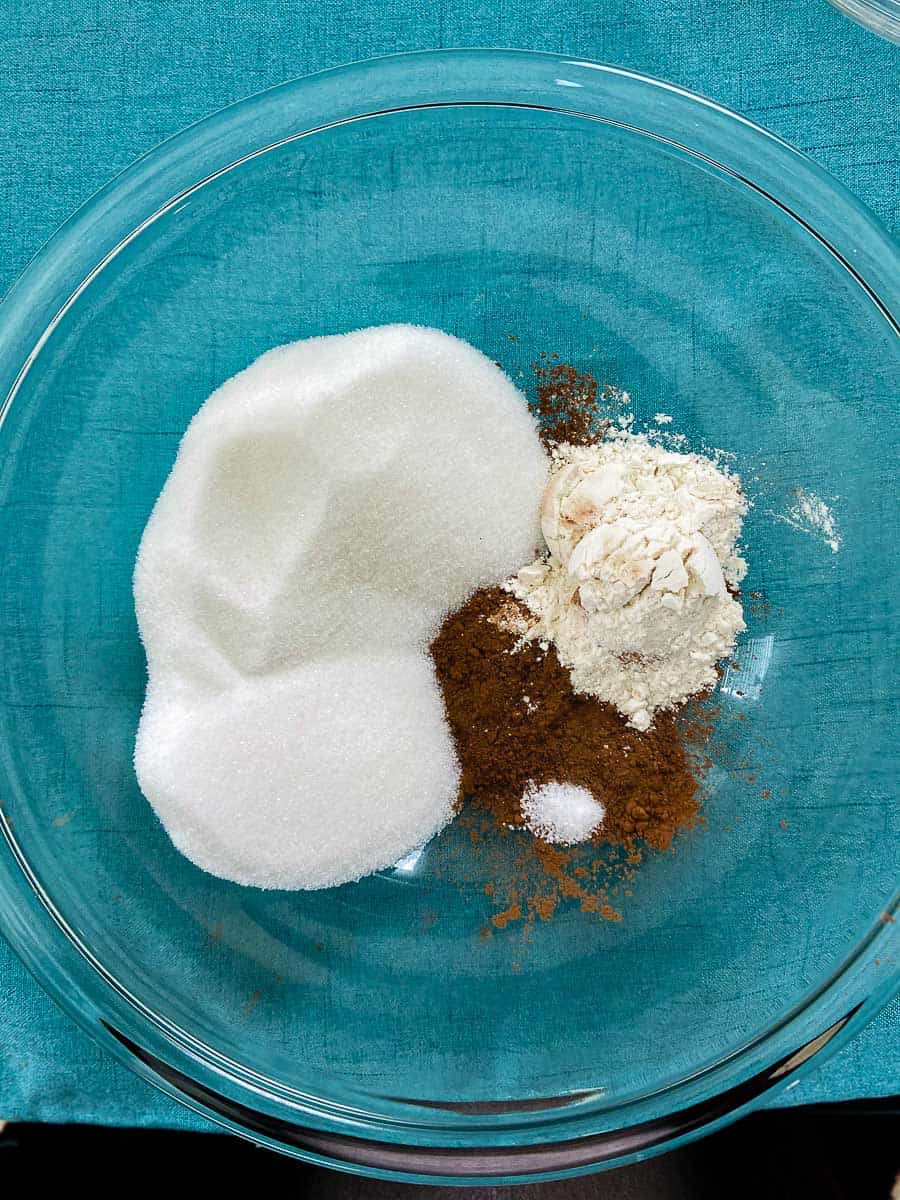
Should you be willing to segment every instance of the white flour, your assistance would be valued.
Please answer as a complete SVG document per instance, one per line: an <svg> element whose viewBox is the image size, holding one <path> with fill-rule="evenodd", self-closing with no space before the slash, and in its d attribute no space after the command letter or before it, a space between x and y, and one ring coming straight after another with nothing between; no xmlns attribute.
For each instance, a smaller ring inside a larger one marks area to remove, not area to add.
<svg viewBox="0 0 900 1200"><path fill-rule="evenodd" d="M842 540L833 514L829 507L817 496L798 487L794 489L795 503L789 511L790 524L806 532L819 533L833 553L838 553Z"/></svg>
<svg viewBox="0 0 900 1200"><path fill-rule="evenodd" d="M740 582L747 568L735 547L747 505L738 480L701 455L672 452L625 430L600 443L584 447L562 445L556 451L542 509L542 528L550 554L521 569L506 586L537 618L526 636L552 642L576 689L614 704L638 730L650 728L655 711L672 707L716 683L716 663L733 649L736 635L745 628L740 604L726 588Z"/></svg>

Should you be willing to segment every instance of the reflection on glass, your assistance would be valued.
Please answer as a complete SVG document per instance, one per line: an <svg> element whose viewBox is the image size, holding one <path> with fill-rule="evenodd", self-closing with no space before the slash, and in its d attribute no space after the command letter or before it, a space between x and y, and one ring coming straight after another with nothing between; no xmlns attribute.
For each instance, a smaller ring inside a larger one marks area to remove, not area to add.
<svg viewBox="0 0 900 1200"><path fill-rule="evenodd" d="M425 846L419 846L408 853L395 864L393 870L398 873L409 875L415 873L420 860L424 852Z"/></svg>
<svg viewBox="0 0 900 1200"><path fill-rule="evenodd" d="M744 700L757 700L761 693L762 685L771 661L774 643L774 636L770 634L760 638L753 638L744 643L740 643L736 652L737 658L726 667L720 687L722 693Z"/></svg>

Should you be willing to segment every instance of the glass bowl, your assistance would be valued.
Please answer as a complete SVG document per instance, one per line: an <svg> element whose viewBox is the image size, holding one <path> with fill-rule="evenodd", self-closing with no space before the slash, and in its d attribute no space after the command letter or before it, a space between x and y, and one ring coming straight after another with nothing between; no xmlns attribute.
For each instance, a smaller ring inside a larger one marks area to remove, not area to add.
<svg viewBox="0 0 900 1200"><path fill-rule="evenodd" d="M900 0L831 0L835 7L868 29L890 40L900 43Z"/></svg>
<svg viewBox="0 0 900 1200"><path fill-rule="evenodd" d="M318 75L262 94L195 126L136 163L72 219L30 266L2 306L0 369L5 418L0 436L0 783L5 841L0 858L0 921L11 942L52 995L104 1045L152 1083L234 1131L301 1157L375 1175L454 1181L552 1178L625 1161L706 1131L794 1081L806 1060L839 1044L889 997L896 982L897 929L889 921L899 857L895 720L897 376L897 251L870 215L819 167L758 127L700 97L624 70L535 53L476 51L397 56ZM493 909L458 825L395 869L338 890L294 894L244 889L204 875L175 851L136 787L131 756L146 674L132 606L131 571L139 538L190 417L213 388L273 344L393 320L435 325L469 339L526 384L531 360L551 351L631 394L639 421L664 411L695 445L728 448L754 502L746 524L748 628L717 699L728 755L708 776L707 825L644 863L615 923L567 909L549 923L482 936ZM841 547L790 516L800 487L834 511Z"/></svg>

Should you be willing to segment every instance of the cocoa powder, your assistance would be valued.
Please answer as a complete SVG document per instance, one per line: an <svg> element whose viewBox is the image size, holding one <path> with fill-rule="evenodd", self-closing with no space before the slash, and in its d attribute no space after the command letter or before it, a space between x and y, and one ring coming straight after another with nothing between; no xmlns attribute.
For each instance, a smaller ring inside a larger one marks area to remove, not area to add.
<svg viewBox="0 0 900 1200"><path fill-rule="evenodd" d="M514 626L525 614L511 598L499 589L484 589L446 619L431 648L461 766L460 802L475 845L489 834L522 827L521 798L527 783L566 782L589 789L606 807L605 821L593 838L593 848L620 847L619 857L595 854L586 861L583 850L554 847L529 836L517 850L518 884L513 876L492 887L492 897L500 909L493 919L498 929L520 919L549 919L561 900L571 900L609 920L620 916L609 902L610 874L618 866L618 883L640 860L644 848L669 849L677 830L693 826L701 800L695 755L687 751L675 716L660 714L653 729L643 733L628 727L614 707L574 692L553 648L520 641ZM695 743L704 741L704 727L694 728Z"/></svg>
<svg viewBox="0 0 900 1200"><path fill-rule="evenodd" d="M629 401L629 395L610 383L600 384L592 374L578 371L573 365L562 361L557 353L544 353L531 366L534 377L534 398L532 406L537 415L541 438L548 447L563 443L583 445L602 439L614 421L617 408Z"/></svg>
<svg viewBox="0 0 900 1200"><path fill-rule="evenodd" d="M594 440L598 432L593 429L597 405L598 383L592 375L579 373L572 365L559 361L557 354L541 354L541 360L532 364L535 380L536 409L542 436L546 441L582 444Z"/></svg>
<svg viewBox="0 0 900 1200"><path fill-rule="evenodd" d="M677 714L658 714L652 730L642 733L628 727L615 708L588 696L576 695L554 649L519 637L530 618L512 598L497 588L482 590L446 619L431 648L462 770L459 823L468 831L470 849L483 860L488 855L493 878L483 889L496 908L483 937L524 921L526 932L536 920L549 921L561 904L573 904L608 921L622 919L616 905L628 895L646 850L669 850L677 832L706 823L699 813L704 773L710 768L718 710L702 700ZM565 362L556 353L545 353L531 366L535 376L534 403L542 438L548 447L561 443L587 444L604 436L628 395ZM524 832L520 801L527 785L554 782L578 785L593 793L606 809L605 821L589 843L571 848L551 845Z"/></svg>

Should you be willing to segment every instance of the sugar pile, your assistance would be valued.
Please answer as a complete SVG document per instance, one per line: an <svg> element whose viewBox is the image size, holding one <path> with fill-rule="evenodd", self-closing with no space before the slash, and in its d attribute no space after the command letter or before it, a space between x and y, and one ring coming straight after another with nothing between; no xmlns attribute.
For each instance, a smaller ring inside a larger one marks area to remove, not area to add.
<svg viewBox="0 0 900 1200"><path fill-rule="evenodd" d="M459 771L427 647L445 615L479 587L494 583L533 555L539 540L537 509L548 466L524 399L503 373L476 349L437 330L391 326L279 346L218 389L193 419L141 540L134 580L136 609L150 677L134 755L139 783L181 852L215 875L258 887L305 888L337 885L388 866L436 833L452 816Z"/></svg>
<svg viewBox="0 0 900 1200"><path fill-rule="evenodd" d="M586 446L560 445L554 452L553 466L542 506L542 529L550 553L523 568L506 586L537 618L525 636L553 642L576 690L614 704L635 728L648 730L656 710L674 707L717 682L716 663L731 651L744 624L741 605L732 592L747 570L736 546L747 504L738 480L701 455L671 452L640 435L620 430L604 441Z"/></svg>
<svg viewBox="0 0 900 1200"><path fill-rule="evenodd" d="M527 787L521 801L521 806L526 825L535 836L555 844L570 845L586 841L601 825L605 816L605 808L587 789L573 785L552 781L539 786L532 784Z"/></svg>
<svg viewBox="0 0 900 1200"><path fill-rule="evenodd" d="M185 703L156 686L142 719L138 745L140 781L176 846L199 866L216 875L244 884L285 888L319 888L394 862L446 824L458 785L458 767L428 658L419 652L400 650L382 657L317 658L286 672L243 681L238 685Z"/></svg>

